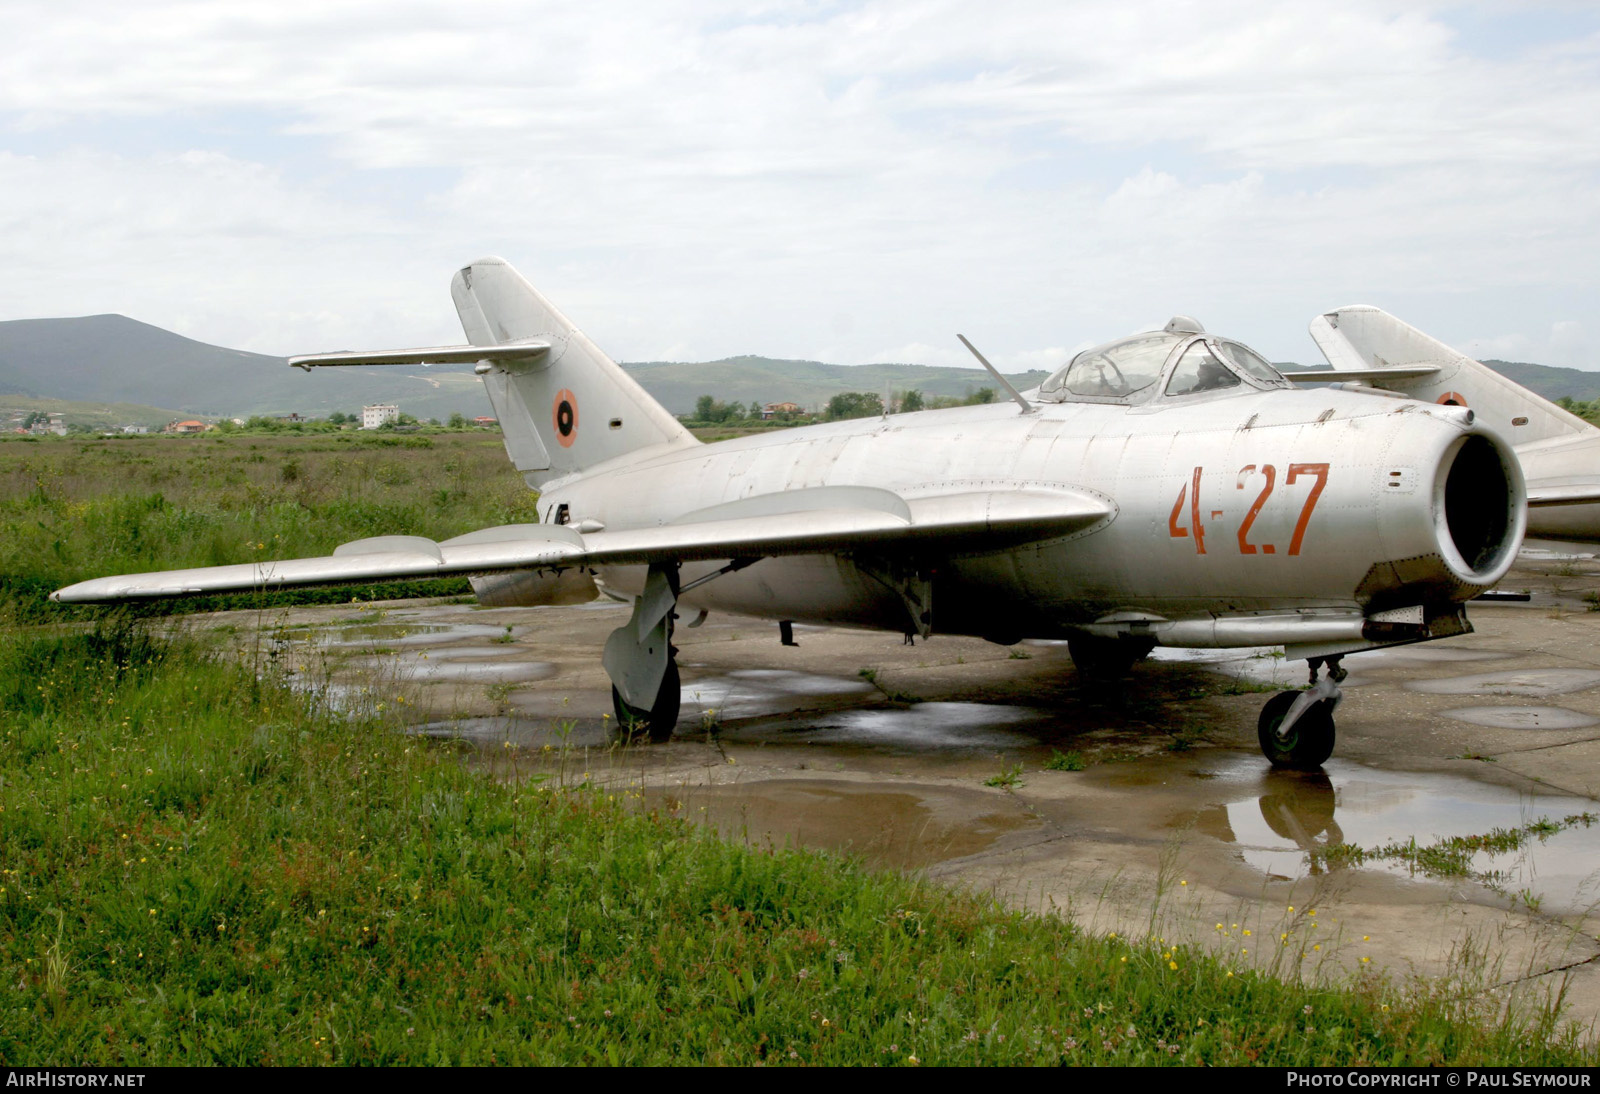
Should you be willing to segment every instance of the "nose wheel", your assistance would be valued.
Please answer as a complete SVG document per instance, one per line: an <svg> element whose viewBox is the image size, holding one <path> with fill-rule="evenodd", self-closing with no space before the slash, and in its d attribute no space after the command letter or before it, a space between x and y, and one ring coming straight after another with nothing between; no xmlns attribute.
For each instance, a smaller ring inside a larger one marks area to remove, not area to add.
<svg viewBox="0 0 1600 1094"><path fill-rule="evenodd" d="M1311 686L1305 690L1278 693L1264 705L1258 720L1258 740L1264 755L1274 767L1298 770L1315 770L1331 756L1335 742L1334 711L1343 697L1338 684L1349 674L1339 665L1340 657L1310 659ZM1327 675L1319 677L1324 666L1328 669Z"/></svg>

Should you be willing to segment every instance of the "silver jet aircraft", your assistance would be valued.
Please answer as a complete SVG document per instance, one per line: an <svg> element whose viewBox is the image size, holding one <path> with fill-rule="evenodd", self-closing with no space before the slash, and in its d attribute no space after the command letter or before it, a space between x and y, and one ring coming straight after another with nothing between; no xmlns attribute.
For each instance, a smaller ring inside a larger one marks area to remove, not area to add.
<svg viewBox="0 0 1600 1094"><path fill-rule="evenodd" d="M1425 401L1473 408L1482 422L1512 442L1521 464L1528 493L1528 535L1557 539L1600 540L1600 429L1376 307L1351 305L1316 317L1310 326L1312 336L1338 375L1326 374L1323 378L1384 388Z"/></svg>
<svg viewBox="0 0 1600 1094"><path fill-rule="evenodd" d="M1006 644L1029 638L1065 639L1080 670L1117 673L1158 645L1207 648L1276 645L1310 662L1311 688L1273 696L1260 716L1259 742L1274 765L1316 767L1332 753L1341 655L1375 646L1440 638L1470 631L1462 605L1507 572L1525 530L1524 481L1512 450L1467 410L1367 390L1297 389L1257 353L1186 318L1079 353L1037 389L1004 402L823 424L702 445L504 261L490 257L459 270L451 289L470 346L293 357L298 367L474 361L498 415L511 463L541 495L542 523L489 528L442 542L397 534L345 544L328 557L95 579L58 591L57 600L81 603L467 574L481 602L495 606L575 603L602 591L633 602L631 619L611 634L603 652L619 720L661 740L672 733L681 694L671 637L680 613L735 612L780 621L867 627L904 635L967 634Z"/></svg>

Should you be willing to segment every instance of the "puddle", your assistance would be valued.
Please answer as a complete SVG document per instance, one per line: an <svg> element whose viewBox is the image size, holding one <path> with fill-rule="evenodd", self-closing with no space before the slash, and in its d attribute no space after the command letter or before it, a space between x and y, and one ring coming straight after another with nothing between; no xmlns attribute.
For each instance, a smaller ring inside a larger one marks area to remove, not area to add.
<svg viewBox="0 0 1600 1094"><path fill-rule="evenodd" d="M916 784L864 785L832 780L778 779L734 785L649 789L643 793L644 809L659 809L710 825L722 836L760 846L796 845L848 853L877 868L914 869L983 852L1008 833L1039 826L1017 803L978 791Z"/></svg>
<svg viewBox="0 0 1600 1094"><path fill-rule="evenodd" d="M530 661L505 661L485 662L412 657L393 659L372 659L364 666L376 672L391 672L405 680L424 683L435 682L496 683L513 684L551 678L557 674L557 667L550 662Z"/></svg>
<svg viewBox="0 0 1600 1094"><path fill-rule="evenodd" d="M832 715L814 716L802 722L738 733L739 740L765 739L816 744L862 745L907 750L988 749L1037 745L1036 737L1012 728L1035 725L1049 720L1049 713L1029 708L966 702L930 702L916 704L904 709L851 710Z"/></svg>
<svg viewBox="0 0 1600 1094"><path fill-rule="evenodd" d="M1498 651L1464 649L1440 645L1407 645L1392 648L1364 651L1346 655L1344 663L1348 666L1352 664L1377 668L1396 662L1407 664L1448 663L1499 660L1513 655Z"/></svg>
<svg viewBox="0 0 1600 1094"><path fill-rule="evenodd" d="M468 645L432 647L423 655L429 659L451 661L493 659L503 658L524 651L515 644L498 644L494 645Z"/></svg>
<svg viewBox="0 0 1600 1094"><path fill-rule="evenodd" d="M867 694L876 690L870 683L860 680L773 669L734 670L724 675L697 679L682 686L682 704L686 716L711 709L726 717L747 717L758 714L786 713L793 709L793 697L842 696Z"/></svg>
<svg viewBox="0 0 1600 1094"><path fill-rule="evenodd" d="M606 727L589 720L495 716L439 720L408 727L406 732L412 735L461 740L482 746L499 746L509 744L519 749L538 749L547 745L557 748L605 747L608 743Z"/></svg>
<svg viewBox="0 0 1600 1094"><path fill-rule="evenodd" d="M1480 706L1443 711L1443 715L1468 723L1487 727L1526 730L1558 730L1582 728L1600 723L1600 719L1568 708L1532 706Z"/></svg>
<svg viewBox="0 0 1600 1094"><path fill-rule="evenodd" d="M1580 669L1529 669L1516 671L1407 682L1405 686L1412 691L1434 694L1463 694L1510 695L1540 697L1584 690L1600 685L1600 671Z"/></svg>
<svg viewBox="0 0 1600 1094"><path fill-rule="evenodd" d="M1212 770L1221 780L1245 784L1224 804L1190 814L1197 830L1236 846L1246 862L1269 876L1291 879L1332 872L1308 854L1346 843L1369 849L1412 840L1425 847L1445 837L1486 835L1497 829L1513 829L1547 818L1554 821L1598 808L1593 800L1567 796L1522 794L1461 776L1384 771L1337 761L1316 773L1262 772L1253 761L1243 759ZM1501 872L1504 876L1497 884L1503 893L1537 893L1545 910L1584 911L1600 902L1600 827L1577 826L1500 855L1479 852L1471 857L1472 870ZM1403 877L1427 877L1394 859L1369 859L1357 868Z"/></svg>
<svg viewBox="0 0 1600 1094"><path fill-rule="evenodd" d="M462 638L490 638L503 636L506 628L482 624L454 624L386 623L330 628L309 636L314 643L330 649L359 649L374 646L393 648L428 647Z"/></svg>

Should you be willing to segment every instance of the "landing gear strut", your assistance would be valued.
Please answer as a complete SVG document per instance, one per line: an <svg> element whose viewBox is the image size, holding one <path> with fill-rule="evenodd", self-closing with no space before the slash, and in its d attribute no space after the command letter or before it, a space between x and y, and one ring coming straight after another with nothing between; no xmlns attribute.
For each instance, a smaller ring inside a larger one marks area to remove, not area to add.
<svg viewBox="0 0 1600 1094"><path fill-rule="evenodd" d="M1343 697L1338 685L1349 674L1340 666L1341 656L1334 657L1309 659L1310 687L1305 690L1279 693L1266 703L1258 719L1258 738L1262 751L1274 767L1302 770L1318 769L1331 756L1335 741L1334 711ZM1320 671L1326 665L1327 675L1319 679Z"/></svg>
<svg viewBox="0 0 1600 1094"><path fill-rule="evenodd" d="M669 741L678 718L681 695L680 679L671 639L678 589L678 569L676 564L650 566L642 593L635 601L629 622L611 633L601 661L613 682L612 695L618 726L625 739L646 734L653 742Z"/></svg>
<svg viewBox="0 0 1600 1094"><path fill-rule="evenodd" d="M681 680L675 657L677 650L671 641L679 596L705 583L754 564L760 558L739 558L680 587L678 563L672 562L651 564L628 623L611 632L601 660L611 680L614 711L624 740L647 735L652 742L670 741L680 712ZM690 626L696 626L706 618L703 610Z"/></svg>

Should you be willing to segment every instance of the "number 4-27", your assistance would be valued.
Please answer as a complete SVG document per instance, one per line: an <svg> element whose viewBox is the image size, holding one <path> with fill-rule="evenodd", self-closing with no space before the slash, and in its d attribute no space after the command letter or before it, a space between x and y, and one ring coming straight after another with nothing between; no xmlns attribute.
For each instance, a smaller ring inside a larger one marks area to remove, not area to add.
<svg viewBox="0 0 1600 1094"><path fill-rule="evenodd" d="M1169 536L1175 538L1193 538L1197 554L1206 555L1205 531L1199 498L1202 481L1202 467L1194 467L1190 480L1182 485L1169 517ZM1250 542L1249 535L1254 524L1277 484L1277 468L1271 464L1258 465L1250 464L1241 469L1236 478L1235 489L1245 490L1249 478L1256 473L1265 481L1238 528L1236 536L1240 554L1275 554L1277 549L1274 544ZM1323 463L1289 464L1284 482L1287 487L1303 476L1315 480L1304 502L1293 530L1287 554L1291 556L1299 555L1312 512L1327 483L1330 464ZM1180 524L1187 503L1188 527Z"/></svg>

